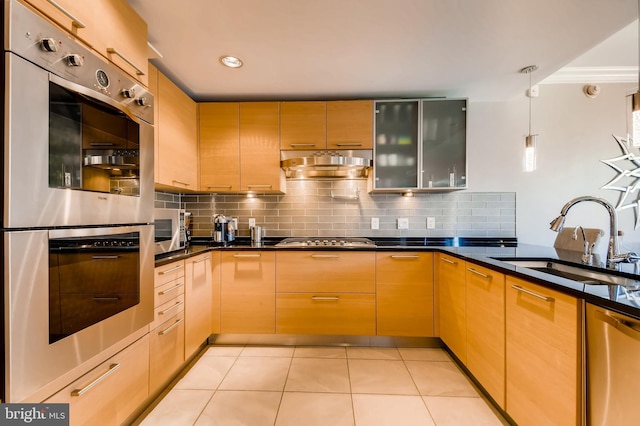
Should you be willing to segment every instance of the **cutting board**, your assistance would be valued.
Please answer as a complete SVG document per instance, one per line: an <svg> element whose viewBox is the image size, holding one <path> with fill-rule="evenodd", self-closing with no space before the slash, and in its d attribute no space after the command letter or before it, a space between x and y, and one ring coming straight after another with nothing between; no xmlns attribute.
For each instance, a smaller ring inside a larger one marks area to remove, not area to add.
<svg viewBox="0 0 640 426"><path fill-rule="evenodd" d="M577 240L573 240L574 232L574 228L570 227L561 230L558 234L554 243L554 248L572 251L584 252L584 241L580 229L577 230ZM590 247L594 242L595 244L593 252L597 251L600 240L604 233L603 229L589 228L584 228L585 233Z"/></svg>

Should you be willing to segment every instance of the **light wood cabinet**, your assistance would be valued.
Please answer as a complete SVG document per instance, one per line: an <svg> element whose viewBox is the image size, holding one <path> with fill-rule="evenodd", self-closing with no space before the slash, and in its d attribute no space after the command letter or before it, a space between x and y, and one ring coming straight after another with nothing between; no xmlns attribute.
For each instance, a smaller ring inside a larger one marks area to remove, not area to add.
<svg viewBox="0 0 640 426"><path fill-rule="evenodd" d="M376 257L376 289L377 311L377 334L392 336L434 336L433 254L425 252L377 252Z"/></svg>
<svg viewBox="0 0 640 426"><path fill-rule="evenodd" d="M278 251L277 256L278 267L276 273L277 291L283 293L375 293L375 252L317 251L297 250L295 251Z"/></svg>
<svg viewBox="0 0 640 426"><path fill-rule="evenodd" d="M146 335L137 341L64 388L44 402L49 403L69 403L69 409L70 425L123 424L133 414L149 395L149 339Z"/></svg>
<svg viewBox="0 0 640 426"><path fill-rule="evenodd" d="M506 411L518 425L578 425L581 421L581 387L582 303L575 298L512 276L506 276Z"/></svg>
<svg viewBox="0 0 640 426"><path fill-rule="evenodd" d="M309 150L326 149L326 101L302 101L300 102L280 102L280 124L281 128L280 141L280 148L284 150L294 149Z"/></svg>
<svg viewBox="0 0 640 426"><path fill-rule="evenodd" d="M159 109L156 104L154 111L154 160L154 182L158 182L159 170L159 134L158 130L160 125L159 120ZM149 75L148 80L148 87L149 91L154 97L155 102L157 105L158 93L158 76L159 72L156 67L149 63L148 64L148 71Z"/></svg>
<svg viewBox="0 0 640 426"><path fill-rule="evenodd" d="M240 151L239 128L239 103L201 103L198 105L199 111L199 154L201 191L240 191Z"/></svg>
<svg viewBox="0 0 640 426"><path fill-rule="evenodd" d="M505 275L498 272L466 261L466 366L501 408L505 409Z"/></svg>
<svg viewBox="0 0 640 426"><path fill-rule="evenodd" d="M279 124L279 104L275 102L242 102L240 106L240 152L241 190L259 192L282 192L284 185L284 173L280 167Z"/></svg>
<svg viewBox="0 0 640 426"><path fill-rule="evenodd" d="M149 387L151 395L168 384L185 361L185 261L181 260L164 265L155 268L154 289L154 321L150 324L149 343Z"/></svg>
<svg viewBox="0 0 640 426"><path fill-rule="evenodd" d="M56 0L57 8L53 3L46 0L25 0L73 36L77 37L90 46L98 53L146 86L148 82L147 57L147 24L125 0L92 0L89 7L85 1L79 0Z"/></svg>
<svg viewBox="0 0 640 426"><path fill-rule="evenodd" d="M284 173L280 167L279 126L279 104L275 102L245 102L241 103L199 103L200 153L200 190L220 193L231 192L283 193L285 184Z"/></svg>
<svg viewBox="0 0 640 426"><path fill-rule="evenodd" d="M221 256L220 252L213 251L211 252L212 270L212 294L211 303L212 307L211 324L211 334L220 334L221 330L221 323L220 325L221 317Z"/></svg>
<svg viewBox="0 0 640 426"><path fill-rule="evenodd" d="M459 258L438 252L435 258L435 279L438 296L439 320L438 318L439 335L443 341L460 360L464 364L466 364L466 293L466 285L465 262Z"/></svg>
<svg viewBox="0 0 640 426"><path fill-rule="evenodd" d="M212 265L210 253L205 253L186 260L185 265L186 272L185 279L185 359L187 359L196 352L212 333L211 331L212 315Z"/></svg>
<svg viewBox="0 0 640 426"><path fill-rule="evenodd" d="M284 334L357 335L371 336L376 334L375 309L375 294L328 293L278 293L276 297L276 332Z"/></svg>
<svg viewBox="0 0 640 426"><path fill-rule="evenodd" d="M267 251L224 251L221 255L221 333L275 333L275 253Z"/></svg>
<svg viewBox="0 0 640 426"><path fill-rule="evenodd" d="M277 253L276 284L276 333L352 335L376 335L375 262L375 252L315 251L301 251L283 251Z"/></svg>
<svg viewBox="0 0 640 426"><path fill-rule="evenodd" d="M326 106L327 116L327 149L372 149L373 145L373 101L369 100L358 100L354 101L328 101Z"/></svg>
<svg viewBox="0 0 640 426"><path fill-rule="evenodd" d="M198 190L198 164L197 111L196 103L177 86L163 74L158 71L158 92L155 101L158 112L158 119L155 130L158 134L158 150L156 160L158 164L158 172L156 176L156 187L160 189L194 191Z"/></svg>

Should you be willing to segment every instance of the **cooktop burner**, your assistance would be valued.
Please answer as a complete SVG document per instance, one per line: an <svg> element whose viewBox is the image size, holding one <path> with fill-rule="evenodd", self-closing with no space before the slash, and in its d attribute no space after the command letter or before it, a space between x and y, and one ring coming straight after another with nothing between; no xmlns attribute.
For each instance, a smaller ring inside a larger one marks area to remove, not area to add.
<svg viewBox="0 0 640 426"><path fill-rule="evenodd" d="M375 243L371 240L366 238L354 238L333 237L329 238L287 238L276 244L275 247L288 247L292 248L307 247L330 247L335 248L375 247Z"/></svg>

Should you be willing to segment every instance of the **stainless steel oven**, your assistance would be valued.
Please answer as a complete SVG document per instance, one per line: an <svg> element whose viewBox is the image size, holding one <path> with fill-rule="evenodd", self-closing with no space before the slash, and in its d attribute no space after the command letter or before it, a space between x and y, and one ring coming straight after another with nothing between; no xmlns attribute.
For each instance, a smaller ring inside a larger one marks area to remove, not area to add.
<svg viewBox="0 0 640 426"><path fill-rule="evenodd" d="M112 350L142 331L153 318L154 229L153 224L153 98L144 87L15 0L3 1L3 125L2 272L4 280L2 311L3 338L2 402L37 402L62 380L88 367L107 350Z"/></svg>
<svg viewBox="0 0 640 426"><path fill-rule="evenodd" d="M5 297L5 330L6 402L19 402L35 393L52 381L85 362L149 323L153 318L153 225L95 227L4 232L5 263L4 267Z"/></svg>
<svg viewBox="0 0 640 426"><path fill-rule="evenodd" d="M10 228L152 222L154 206L145 201L153 198L153 96L142 86L16 1L5 1L4 68L5 81L4 130L4 228Z"/></svg>

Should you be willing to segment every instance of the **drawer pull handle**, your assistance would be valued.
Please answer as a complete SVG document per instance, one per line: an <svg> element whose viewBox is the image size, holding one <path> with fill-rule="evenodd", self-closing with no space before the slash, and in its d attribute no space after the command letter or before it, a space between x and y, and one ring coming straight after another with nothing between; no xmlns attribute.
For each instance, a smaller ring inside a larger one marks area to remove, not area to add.
<svg viewBox="0 0 640 426"><path fill-rule="evenodd" d="M181 323L185 320L183 319L178 319L170 326L164 330L158 332L158 335L165 335L174 329Z"/></svg>
<svg viewBox="0 0 640 426"><path fill-rule="evenodd" d="M259 254L234 254L234 257L237 258L259 258L262 256Z"/></svg>
<svg viewBox="0 0 640 426"><path fill-rule="evenodd" d="M339 255L330 255L316 254L312 254L311 257L314 258L339 258Z"/></svg>
<svg viewBox="0 0 640 426"><path fill-rule="evenodd" d="M447 258L441 257L440 260L450 264L456 265L458 263Z"/></svg>
<svg viewBox="0 0 640 426"><path fill-rule="evenodd" d="M491 277L491 275L488 275L480 272L472 268L467 268L467 270L471 272L484 278L490 279Z"/></svg>
<svg viewBox="0 0 640 426"><path fill-rule="evenodd" d="M120 256L114 255L95 255L97 256L92 256L92 259L99 260L111 259L116 259L120 258Z"/></svg>
<svg viewBox="0 0 640 426"><path fill-rule="evenodd" d="M114 54L118 56L128 64L135 69L137 75L145 75L145 72L138 67L129 59L121 53L121 52L114 48L107 48L107 52L111 54Z"/></svg>
<svg viewBox="0 0 640 426"><path fill-rule="evenodd" d="M178 266L168 269L169 270L159 272L159 275L164 275L168 274L172 272L183 268L183 265L178 265Z"/></svg>
<svg viewBox="0 0 640 426"><path fill-rule="evenodd" d="M175 184L178 184L186 186L188 186L191 184L184 182L182 182L177 180L173 180L171 181Z"/></svg>
<svg viewBox="0 0 640 426"><path fill-rule="evenodd" d="M419 259L419 256L417 255L391 255L391 258L394 259Z"/></svg>
<svg viewBox="0 0 640 426"><path fill-rule="evenodd" d="M317 145L314 143L291 143L290 146L293 147L314 147Z"/></svg>
<svg viewBox="0 0 640 426"><path fill-rule="evenodd" d="M337 296L312 296L311 299L315 301L339 301L339 297Z"/></svg>
<svg viewBox="0 0 640 426"><path fill-rule="evenodd" d="M250 188L272 188L273 185L269 184L248 184L247 187Z"/></svg>
<svg viewBox="0 0 640 426"><path fill-rule="evenodd" d="M195 261L193 261L194 264L199 263L206 262L204 261L210 260L210 257L205 257L205 258Z"/></svg>
<svg viewBox="0 0 640 426"><path fill-rule="evenodd" d="M541 295L530 290L528 290L520 286L516 285L512 285L512 288L516 290L527 294L532 296L543 300L549 302L553 302L555 299L552 297Z"/></svg>
<svg viewBox="0 0 640 426"><path fill-rule="evenodd" d="M222 188L231 189L232 187L232 185L208 185L207 188Z"/></svg>
<svg viewBox="0 0 640 426"><path fill-rule="evenodd" d="M178 284L165 290L158 292L158 295L163 296L177 290L185 285L182 283L179 284Z"/></svg>
<svg viewBox="0 0 640 426"><path fill-rule="evenodd" d="M178 302L172 306L168 308L163 311L159 312L159 315L165 315L174 309L184 304L184 301L180 301L182 302Z"/></svg>
<svg viewBox="0 0 640 426"><path fill-rule="evenodd" d="M73 25L78 28L86 28L86 25L81 21L73 15L62 6L55 1L53 0L47 0L47 1L65 15L73 21Z"/></svg>
<svg viewBox="0 0 640 426"><path fill-rule="evenodd" d="M336 146L341 147L358 147L362 146L362 143L336 143Z"/></svg>
<svg viewBox="0 0 640 426"><path fill-rule="evenodd" d="M102 381L115 372L120 367L120 363L115 363L110 365L108 370L88 384L82 388L75 390L71 392L71 396L80 396L87 392L97 385Z"/></svg>

